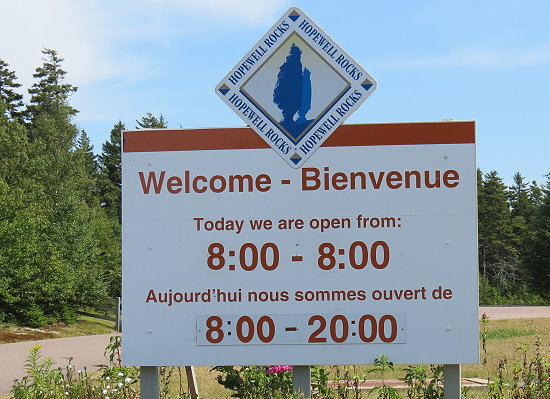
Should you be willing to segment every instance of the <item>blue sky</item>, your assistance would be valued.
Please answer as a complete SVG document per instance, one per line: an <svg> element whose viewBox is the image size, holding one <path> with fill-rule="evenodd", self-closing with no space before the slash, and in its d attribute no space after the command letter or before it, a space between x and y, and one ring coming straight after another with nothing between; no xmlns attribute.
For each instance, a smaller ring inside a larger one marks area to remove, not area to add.
<svg viewBox="0 0 550 399"><path fill-rule="evenodd" d="M519 170L527 180L547 181L544 177L550 169L550 2L542 0L428 1L373 1L369 0L340 2L271 0L267 1L241 0L78 0L1 0L3 32L12 32L0 41L0 58L9 63L26 90L33 82L32 73L41 63L41 48L55 48L63 58L68 82L80 87L70 103L80 111L74 122L86 131L98 153L118 119L132 129L145 113L162 114L171 128L220 127L242 126L243 122L214 94L214 87L290 6L299 6L378 81L378 89L345 123L436 121L446 118L477 121L477 165L485 172L496 170L508 185L514 173Z"/></svg>

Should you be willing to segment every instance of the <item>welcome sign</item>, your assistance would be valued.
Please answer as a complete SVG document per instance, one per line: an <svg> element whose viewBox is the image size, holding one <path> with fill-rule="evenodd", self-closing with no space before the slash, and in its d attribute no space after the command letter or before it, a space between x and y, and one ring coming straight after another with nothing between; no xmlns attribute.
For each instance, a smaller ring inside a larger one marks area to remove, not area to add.
<svg viewBox="0 0 550 399"><path fill-rule="evenodd" d="M474 122L441 122L355 125L342 125L319 149L302 169L289 168L250 128L155 130L124 131L123 140L123 352L125 365L306 364L370 364L383 353L396 364L446 364L479 362L477 275L475 128Z"/></svg>
<svg viewBox="0 0 550 399"><path fill-rule="evenodd" d="M301 10L295 7L288 10L259 41L235 66L216 87L216 93L227 104L286 161L294 168L300 168L322 143L370 96L377 86L376 81Z"/></svg>

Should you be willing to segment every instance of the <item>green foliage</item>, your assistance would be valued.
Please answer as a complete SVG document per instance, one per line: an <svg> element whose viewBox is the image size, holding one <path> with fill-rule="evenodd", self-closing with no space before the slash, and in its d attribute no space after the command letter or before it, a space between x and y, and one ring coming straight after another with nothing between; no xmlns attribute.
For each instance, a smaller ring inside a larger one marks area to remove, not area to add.
<svg viewBox="0 0 550 399"><path fill-rule="evenodd" d="M329 399L334 397L335 391L329 383L331 377L329 371L323 366L311 366L311 386L313 393L313 397L319 399Z"/></svg>
<svg viewBox="0 0 550 399"><path fill-rule="evenodd" d="M543 195L541 203L536 209L535 216L531 222L530 227L532 233L529 237L526 244L527 250L524 259L525 267L530 273L532 280L532 285L540 292L546 295L546 299L550 301L550 174L548 173L546 186L542 189Z"/></svg>
<svg viewBox="0 0 550 399"><path fill-rule="evenodd" d="M524 305L544 305L548 303L548 298L544 298L541 294L535 291L529 286L527 282L519 282L513 285L508 289L504 290L499 289L482 276L479 276L479 301L480 305L505 305L509 304Z"/></svg>
<svg viewBox="0 0 550 399"><path fill-rule="evenodd" d="M99 185L101 197L101 204L111 218L115 218L121 223L121 193L122 183L121 160L121 139L122 131L126 129L125 125L120 120L114 126L110 133L110 137L109 141L105 142L102 147L102 153L99 157L100 167L100 174Z"/></svg>
<svg viewBox="0 0 550 399"><path fill-rule="evenodd" d="M161 114L158 118L151 114L153 113L148 113L139 120L136 120L137 125L136 128L139 129L156 129L167 128L167 123Z"/></svg>
<svg viewBox="0 0 550 399"><path fill-rule="evenodd" d="M439 365L429 365L431 374L429 377L425 365L410 365L404 369L406 373L403 379L407 386L407 398L412 399L444 399L444 390L442 386L443 376L443 366Z"/></svg>
<svg viewBox="0 0 550 399"><path fill-rule="evenodd" d="M268 366L244 366L240 367L230 366L216 366L211 369L220 373L216 378L219 383L226 388L236 392L231 396L243 399L256 399L263 398L268 399L293 397L291 371L285 371L268 373Z"/></svg>
<svg viewBox="0 0 550 399"><path fill-rule="evenodd" d="M6 62L0 59L0 105L1 113L11 120L20 120L23 114L21 110L23 106L23 96L14 90L19 88L22 84L16 83L17 78L14 71L9 70Z"/></svg>
<svg viewBox="0 0 550 399"><path fill-rule="evenodd" d="M390 386L385 383L385 373L389 370L393 371L393 363L388 359L386 355L382 355L374 360L374 367L368 373L379 373L380 377L382 380L382 385L373 388L369 393L369 395L374 394L377 399L399 399L399 395L398 390Z"/></svg>
<svg viewBox="0 0 550 399"><path fill-rule="evenodd" d="M76 88L63 82L65 72L60 67L61 59L54 50L43 50L47 58L34 76L40 80L29 90L32 94L28 124L23 124L19 119L0 114L0 320L36 326L62 321L69 322L75 320L76 310L85 303L95 302L109 292L120 293L120 248L118 244L120 233L119 224L113 224L100 206L97 186L98 170L93 149L85 132L80 132L70 120L76 111L68 103L70 95Z"/></svg>
<svg viewBox="0 0 550 399"><path fill-rule="evenodd" d="M47 238L46 230L49 225L47 215L44 210L39 204L27 202L23 190L18 188L10 188L4 183L0 188L1 208L0 237L0 307L5 319L9 321L17 320L28 325L37 326L60 320L70 320L72 315L67 305L68 301L63 288L67 281L59 254Z"/></svg>
<svg viewBox="0 0 550 399"><path fill-rule="evenodd" d="M506 356L500 361L497 370L497 374L488 385L490 399L504 399L508 398L521 399L545 399L550 397L550 361L542 354L540 337L538 335L532 354L528 345L524 343L519 344L517 351L521 353L521 360L510 362Z"/></svg>
<svg viewBox="0 0 550 399"><path fill-rule="evenodd" d="M479 256L480 274L500 289L508 289L517 282L520 273L518 252L515 243L506 187L496 172L492 171L484 176L479 186L478 197L479 239Z"/></svg>
<svg viewBox="0 0 550 399"><path fill-rule="evenodd" d="M541 187L535 182L527 184L519 172L514 175L514 184L507 189L496 172L484 174L478 169L479 258L480 274L480 304L549 304L550 297L550 192L548 183Z"/></svg>
<svg viewBox="0 0 550 399"><path fill-rule="evenodd" d="M53 369L53 361L49 358L42 360L42 356L39 351L41 346L36 344L31 350L25 366L27 373L27 378L24 378L21 382L14 385L13 395L15 399L50 398L60 397L59 389L61 384L62 374L59 369Z"/></svg>
<svg viewBox="0 0 550 399"><path fill-rule="evenodd" d="M57 51L50 49L43 49L42 52L45 57L43 65L37 68L34 77L40 80L29 89L29 94L31 94L31 103L27 108L29 118L33 122L40 114L53 115L61 112L70 116L75 115L78 111L70 106L68 102L71 94L77 91L77 87L71 85L63 82L65 78L66 72L60 67L63 59L58 56Z"/></svg>
<svg viewBox="0 0 550 399"><path fill-rule="evenodd" d="M77 399L104 399L108 397L112 399L128 399L137 397L136 385L138 381L136 369L111 365L102 367L102 374L100 378L94 378L85 370L76 370L72 362L72 358L68 358L68 365L64 368L54 368L54 363L50 358L42 359L39 344L31 349L25 368L27 375L20 380L16 380L11 391L14 399L64 399L68 398Z"/></svg>

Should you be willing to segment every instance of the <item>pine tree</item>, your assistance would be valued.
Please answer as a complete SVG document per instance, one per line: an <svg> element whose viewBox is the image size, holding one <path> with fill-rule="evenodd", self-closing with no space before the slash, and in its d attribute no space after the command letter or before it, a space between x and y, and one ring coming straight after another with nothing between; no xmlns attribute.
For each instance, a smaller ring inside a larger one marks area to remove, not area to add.
<svg viewBox="0 0 550 399"><path fill-rule="evenodd" d="M89 194L87 201L90 206L99 205L100 196L99 189L99 171L98 156L93 152L93 147L85 130L81 130L76 140L75 153L77 161L81 163L83 170L88 178L83 180L84 185L80 189Z"/></svg>
<svg viewBox="0 0 550 399"><path fill-rule="evenodd" d="M532 276L532 283L539 293L550 300L550 174L547 174L547 184L541 189L542 193L542 201L535 214L529 226L533 233L530 237L527 247L525 263L526 267L530 272Z"/></svg>
<svg viewBox="0 0 550 399"><path fill-rule="evenodd" d="M515 240L508 201L506 188L496 171L492 171L484 176L478 192L479 242L479 262L481 275L502 290L509 289L516 283L520 275L518 251L514 245Z"/></svg>
<svg viewBox="0 0 550 399"><path fill-rule="evenodd" d="M6 115L11 120L21 119L23 114L21 110L23 106L23 96L15 91L17 89L22 85L16 82L17 78L14 72L8 69L8 64L4 61L0 59L0 106L2 109L2 113Z"/></svg>
<svg viewBox="0 0 550 399"><path fill-rule="evenodd" d="M158 118L152 115L152 113L147 113L146 116L142 117L141 120L136 120L137 124L136 129L150 129L167 128L167 123L161 114Z"/></svg>
<svg viewBox="0 0 550 399"><path fill-rule="evenodd" d="M511 211L513 216L520 216L524 217L526 221L529 219L533 211L533 205L530 200L529 195L528 184L524 182L524 179L520 172L516 172L513 177L514 183L509 190L509 198L511 207Z"/></svg>
<svg viewBox="0 0 550 399"><path fill-rule="evenodd" d="M64 83L66 72L60 67L63 59L58 56L57 51L50 49L45 49L41 51L46 57L42 66L37 68L36 72L33 76L40 80L29 89L31 96L31 104L27 107L28 111L28 117L32 121L36 119L41 113L47 114L62 113L70 117L75 115L78 111L69 105L69 99L72 94L77 91L77 87Z"/></svg>
<svg viewBox="0 0 550 399"><path fill-rule="evenodd" d="M110 217L115 218L120 224L121 220L121 137L122 131L126 129L125 125L120 121L116 123L111 131L109 141L105 142L102 147L102 153L99 158L101 171L100 174L100 189L102 205Z"/></svg>
<svg viewBox="0 0 550 399"><path fill-rule="evenodd" d="M97 237L104 243L105 251L105 259L104 264L109 266L104 269L104 274L108 287L108 294L113 297L121 295L121 218L121 174L121 137L122 133L127 127L120 121L116 123L111 131L109 140L104 143L102 147L102 153L99 157L100 169L99 184L101 201L101 205L108 216L108 220L103 220L103 226L97 231Z"/></svg>
<svg viewBox="0 0 550 399"><path fill-rule="evenodd" d="M514 238L514 245L517 250L521 252L523 250L529 231L527 227L532 217L535 210L535 206L530 200L528 184L524 182L523 176L518 172L516 172L513 178L515 183L508 189L509 202L511 210L510 214Z"/></svg>
<svg viewBox="0 0 550 399"><path fill-rule="evenodd" d="M12 274L15 287L11 292L20 293L20 300L13 302L11 316L27 323L38 325L53 321L70 320L79 306L94 301L106 294L106 283L102 268L105 258L105 249L97 236L97 226L104 217L98 201L94 196L95 178L91 173L94 168L92 160L93 152L86 135L70 122L75 111L68 102L71 93L77 89L63 82L65 73L60 66L61 60L53 50L44 50L48 57L34 76L40 80L30 90L32 97L29 109L28 129L30 140L28 155L30 173L22 188L27 212L14 215L28 215L30 231L24 234L34 246L24 251L16 251L26 255L12 254ZM24 286L17 287L17 282L27 280L32 284L33 296L25 295L31 288ZM9 248L22 247L16 241Z"/></svg>
<svg viewBox="0 0 550 399"><path fill-rule="evenodd" d="M538 207L542 205L543 201L543 189L539 186L537 182L533 180L530 184L529 187L529 199L532 204L536 207Z"/></svg>

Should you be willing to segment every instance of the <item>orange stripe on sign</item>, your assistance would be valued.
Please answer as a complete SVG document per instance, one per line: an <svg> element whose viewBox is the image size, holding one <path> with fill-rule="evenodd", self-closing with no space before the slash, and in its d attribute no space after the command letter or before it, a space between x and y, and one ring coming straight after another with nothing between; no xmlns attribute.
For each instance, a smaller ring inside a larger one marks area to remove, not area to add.
<svg viewBox="0 0 550 399"><path fill-rule="evenodd" d="M475 143L475 122L427 122L425 123L368 124L342 125L323 143L322 147L353 146L404 145L431 144L448 144ZM215 128L217 129L140 130L123 132L124 144L124 152L181 151L209 150L244 149L254 149L269 148L262 138L250 128Z"/></svg>

